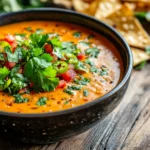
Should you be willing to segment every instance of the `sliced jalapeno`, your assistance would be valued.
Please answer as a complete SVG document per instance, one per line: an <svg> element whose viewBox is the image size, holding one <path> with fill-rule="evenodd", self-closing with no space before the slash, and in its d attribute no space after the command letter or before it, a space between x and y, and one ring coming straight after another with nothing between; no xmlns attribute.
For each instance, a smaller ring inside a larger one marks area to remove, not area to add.
<svg viewBox="0 0 150 150"><path fill-rule="evenodd" d="M65 73L68 69L68 64L66 62L62 61L56 61L53 65L53 66L59 74Z"/></svg>

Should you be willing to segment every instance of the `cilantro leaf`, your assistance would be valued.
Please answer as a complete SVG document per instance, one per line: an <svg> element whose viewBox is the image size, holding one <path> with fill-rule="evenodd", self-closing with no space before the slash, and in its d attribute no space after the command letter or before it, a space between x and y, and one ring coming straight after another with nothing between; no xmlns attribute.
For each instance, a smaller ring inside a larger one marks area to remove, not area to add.
<svg viewBox="0 0 150 150"><path fill-rule="evenodd" d="M35 30L36 34L40 34L40 33L44 32L44 30L40 28L38 28L37 30L36 28L36 32Z"/></svg>
<svg viewBox="0 0 150 150"><path fill-rule="evenodd" d="M107 68L102 68L100 72L100 74L101 76L108 75L108 71Z"/></svg>
<svg viewBox="0 0 150 150"><path fill-rule="evenodd" d="M30 35L31 44L35 47L39 47L39 48L43 47L46 42L47 42L49 37L48 38L48 34L40 34L34 33Z"/></svg>
<svg viewBox="0 0 150 150"><path fill-rule="evenodd" d="M28 98L23 98L20 94L16 94L12 96L16 97L15 98L14 103L25 103L29 101Z"/></svg>
<svg viewBox="0 0 150 150"><path fill-rule="evenodd" d="M51 39L50 42L53 46L61 47L61 43L59 39L56 37L55 37Z"/></svg>
<svg viewBox="0 0 150 150"><path fill-rule="evenodd" d="M73 35L75 38L80 38L81 36L81 32L74 32Z"/></svg>
<svg viewBox="0 0 150 150"><path fill-rule="evenodd" d="M27 27L27 28L24 29L30 32L33 31L31 27Z"/></svg>
<svg viewBox="0 0 150 150"><path fill-rule="evenodd" d="M27 85L27 79L21 74L18 73L14 75L11 79L11 83L8 88L9 92L12 93L17 93L19 90L24 88L27 87L28 83Z"/></svg>
<svg viewBox="0 0 150 150"><path fill-rule="evenodd" d="M16 48L15 52L13 53L10 48L11 47L7 46L5 47L4 48L5 53L6 51L8 61L10 62L14 62L19 63L17 62L23 58L22 52L22 48L20 47Z"/></svg>
<svg viewBox="0 0 150 150"><path fill-rule="evenodd" d="M91 57L93 57L97 58L100 52L101 51L97 48L96 47L92 48L89 48L85 50L85 53Z"/></svg>
<svg viewBox="0 0 150 150"><path fill-rule="evenodd" d="M88 42L82 41L81 40L78 44L85 47L89 47L90 45L90 43Z"/></svg>
<svg viewBox="0 0 150 150"><path fill-rule="evenodd" d="M83 94L86 98L89 94L88 90L83 90Z"/></svg>
<svg viewBox="0 0 150 150"><path fill-rule="evenodd" d="M4 61L4 55L0 53L0 61Z"/></svg>
<svg viewBox="0 0 150 150"><path fill-rule="evenodd" d="M24 76L28 78L28 79L34 83L37 83L33 85L35 86L33 87L35 91L42 91L40 90L47 91L53 91L58 84L60 79L56 78L56 70L52 67L51 63L46 61L47 55L46 55L44 56L43 57L43 58L38 57L35 57L29 60L25 66L24 72ZM43 59L44 58L46 58L46 59Z"/></svg>
<svg viewBox="0 0 150 150"><path fill-rule="evenodd" d="M46 103L48 99L46 97L42 97L37 101L36 105L38 106L42 106L46 105Z"/></svg>
<svg viewBox="0 0 150 150"><path fill-rule="evenodd" d="M75 69L80 71L87 72L88 72L88 69L86 65L82 62L78 61L79 62L75 65Z"/></svg>
<svg viewBox="0 0 150 150"><path fill-rule="evenodd" d="M80 79L75 78L74 81L76 84L83 85L87 85L90 81L91 80L82 76L80 76Z"/></svg>

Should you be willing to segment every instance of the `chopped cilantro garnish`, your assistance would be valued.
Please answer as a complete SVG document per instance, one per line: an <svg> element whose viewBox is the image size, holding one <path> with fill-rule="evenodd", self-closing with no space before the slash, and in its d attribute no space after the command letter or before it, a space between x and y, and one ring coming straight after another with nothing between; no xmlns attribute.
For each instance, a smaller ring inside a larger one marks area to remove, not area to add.
<svg viewBox="0 0 150 150"><path fill-rule="evenodd" d="M90 45L90 43L89 42L81 41L80 40L79 45L86 47L89 47Z"/></svg>
<svg viewBox="0 0 150 150"><path fill-rule="evenodd" d="M98 73L100 71L95 67L93 66L90 68L90 72L94 73Z"/></svg>
<svg viewBox="0 0 150 150"><path fill-rule="evenodd" d="M83 90L83 94L86 98L87 97L89 93L88 90Z"/></svg>
<svg viewBox="0 0 150 150"><path fill-rule="evenodd" d="M38 106L42 106L46 105L48 99L46 97L42 97L37 101L36 105Z"/></svg>
<svg viewBox="0 0 150 150"><path fill-rule="evenodd" d="M19 34L20 33L16 33L15 36L25 37L27 35L25 33Z"/></svg>
<svg viewBox="0 0 150 150"><path fill-rule="evenodd" d="M20 94L16 94L12 96L16 97L15 98L14 103L24 103L28 102L28 98L23 98Z"/></svg>
<svg viewBox="0 0 150 150"><path fill-rule="evenodd" d="M94 47L93 48L89 48L85 50L85 52L88 56L89 54L89 57L93 57L97 58L100 52L100 50L98 48Z"/></svg>
<svg viewBox="0 0 150 150"><path fill-rule="evenodd" d="M75 93L73 91L67 88L63 90L65 91L63 92L70 94L68 95L73 95Z"/></svg>
<svg viewBox="0 0 150 150"><path fill-rule="evenodd" d="M86 59L85 62L86 63L90 65L90 66L94 66L94 62L90 61L92 60Z"/></svg>
<svg viewBox="0 0 150 150"><path fill-rule="evenodd" d="M0 61L4 61L4 55L0 53Z"/></svg>
<svg viewBox="0 0 150 150"><path fill-rule="evenodd" d="M75 38L80 38L81 36L81 32L74 32L73 35Z"/></svg>
<svg viewBox="0 0 150 150"><path fill-rule="evenodd" d="M102 68L100 72L100 74L101 76L108 75L108 71L107 68Z"/></svg>
<svg viewBox="0 0 150 150"><path fill-rule="evenodd" d="M74 81L75 83L81 85L87 85L90 81L91 80L82 76L80 76L80 79L76 79L75 77Z"/></svg>
<svg viewBox="0 0 150 150"><path fill-rule="evenodd" d="M70 101L71 100L66 100L64 103L65 105L69 103Z"/></svg>
<svg viewBox="0 0 150 150"><path fill-rule="evenodd" d="M71 85L73 86L68 86L68 89L71 90L81 90L82 86L77 86Z"/></svg>
<svg viewBox="0 0 150 150"><path fill-rule="evenodd" d="M59 38L59 34L55 33L50 33L48 34L49 38L54 38L55 37Z"/></svg>
<svg viewBox="0 0 150 150"><path fill-rule="evenodd" d="M24 29L30 32L33 31L31 27L27 27L27 28Z"/></svg>
<svg viewBox="0 0 150 150"><path fill-rule="evenodd" d="M39 34L43 32L44 32L44 30L39 28L37 30L36 28L36 33Z"/></svg>

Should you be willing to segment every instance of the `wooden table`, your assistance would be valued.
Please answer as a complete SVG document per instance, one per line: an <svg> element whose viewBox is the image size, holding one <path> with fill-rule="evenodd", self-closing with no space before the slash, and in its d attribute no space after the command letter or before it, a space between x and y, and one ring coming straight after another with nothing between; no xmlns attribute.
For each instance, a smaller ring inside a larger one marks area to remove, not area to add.
<svg viewBox="0 0 150 150"><path fill-rule="evenodd" d="M150 150L150 64L148 64L143 70L139 71L133 71L130 83L127 91L123 99L120 104L110 115L97 125L93 127L93 128L82 134L71 138L64 141L49 145L37 146L39 145L25 145L19 142L13 143L12 142L2 138L0 140L0 150L121 150ZM15 139L15 134L14 137Z"/></svg>

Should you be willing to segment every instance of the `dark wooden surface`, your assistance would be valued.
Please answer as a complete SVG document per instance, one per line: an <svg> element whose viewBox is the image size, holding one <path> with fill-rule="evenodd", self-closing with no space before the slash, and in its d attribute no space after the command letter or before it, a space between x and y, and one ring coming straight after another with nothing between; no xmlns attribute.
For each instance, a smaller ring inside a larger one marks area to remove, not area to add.
<svg viewBox="0 0 150 150"><path fill-rule="evenodd" d="M80 135L71 138L64 141L49 145L25 145L21 143L16 142L16 143L10 141L6 139L0 138L0 150L150 150L150 64L148 64L143 70L139 71L133 71L130 83L127 91L123 99L119 105L110 115L97 125L88 131ZM15 134L14 137L15 139Z"/></svg>

